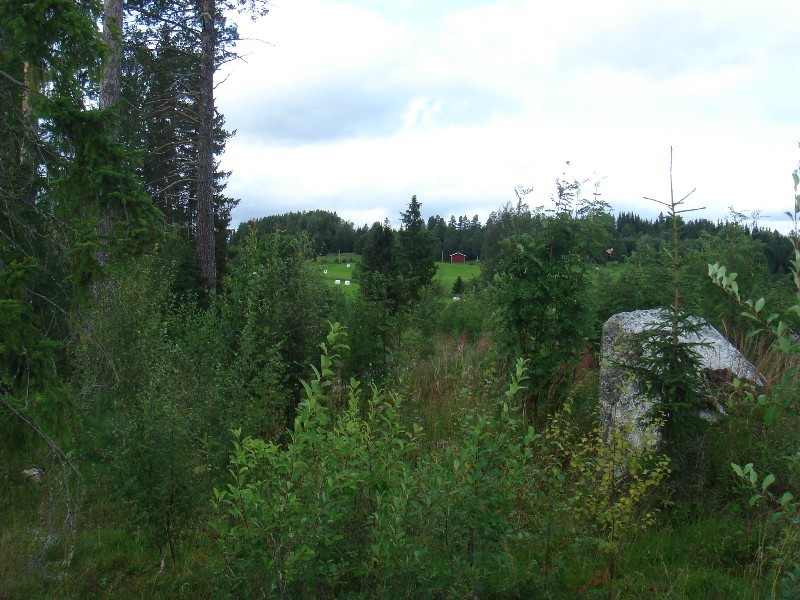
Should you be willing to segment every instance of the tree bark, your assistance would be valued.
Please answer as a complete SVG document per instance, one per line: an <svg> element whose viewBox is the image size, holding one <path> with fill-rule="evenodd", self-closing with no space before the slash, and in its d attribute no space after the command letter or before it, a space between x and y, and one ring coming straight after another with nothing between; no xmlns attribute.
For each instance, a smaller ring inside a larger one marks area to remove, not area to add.
<svg viewBox="0 0 800 600"><path fill-rule="evenodd" d="M214 161L213 154L214 83L215 25L214 20L216 5L215 0L202 0L201 5L202 16L200 84L198 103L197 158L197 181L196 204L197 209L195 239L197 258L201 280L206 287L213 289L216 285L216 271L214 225L213 188Z"/></svg>
<svg viewBox="0 0 800 600"><path fill-rule="evenodd" d="M122 45L121 41L123 20L123 0L104 0L103 27L102 39L109 49L109 53L104 64L100 90L99 109L106 109L116 104L120 99L122 60Z"/></svg>
<svg viewBox="0 0 800 600"><path fill-rule="evenodd" d="M23 76L24 80L22 94L22 114L23 122L26 126L20 137L19 156L20 166L31 168L31 185L21 195L23 201L32 206L35 204L36 196L34 183L36 167L31 150L34 146L39 133L38 122L34 115L34 97L39 91L39 84L33 67L26 61L23 65Z"/></svg>
<svg viewBox="0 0 800 600"><path fill-rule="evenodd" d="M102 39L108 48L108 54L104 63L100 89L99 108L103 110L116 105L120 99L122 59L123 0L104 0L103 25ZM114 218L112 207L105 206L101 215L97 231L103 245L97 252L97 259L100 265L106 266L111 259L107 244L111 241ZM117 130L115 126L109 134L114 142L117 137ZM95 285L95 297L100 298L105 294Z"/></svg>

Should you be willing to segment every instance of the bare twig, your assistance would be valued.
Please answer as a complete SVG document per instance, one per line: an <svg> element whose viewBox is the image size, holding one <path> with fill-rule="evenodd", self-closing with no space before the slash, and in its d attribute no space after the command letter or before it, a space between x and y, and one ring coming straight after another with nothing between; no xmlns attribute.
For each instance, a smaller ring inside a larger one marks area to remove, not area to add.
<svg viewBox="0 0 800 600"><path fill-rule="evenodd" d="M32 429L36 434L40 436L48 447L58 456L67 463L78 476L83 478L78 468L65 452L38 426L34 420L22 414L0 394L0 404L4 405L11 412L26 425Z"/></svg>

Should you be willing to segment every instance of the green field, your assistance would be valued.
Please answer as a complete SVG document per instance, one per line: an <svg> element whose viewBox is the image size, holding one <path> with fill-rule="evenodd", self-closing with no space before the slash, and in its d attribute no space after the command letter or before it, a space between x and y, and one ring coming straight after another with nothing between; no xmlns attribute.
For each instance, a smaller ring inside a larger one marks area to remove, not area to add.
<svg viewBox="0 0 800 600"><path fill-rule="evenodd" d="M354 294L358 288L358 284L353 281L353 273L358 255L342 253L341 262L335 263L336 255L328 255L320 260L317 266L322 273L325 280L332 286L336 285L336 280L340 280L340 284L336 287L340 287L347 293ZM350 285L346 285L346 281L350 281Z"/></svg>
<svg viewBox="0 0 800 600"><path fill-rule="evenodd" d="M481 269L479 265L470 263L453 264L449 263L437 263L438 271L435 279L441 282L445 288L446 293L449 295L458 276L461 276L462 280L466 282L480 275Z"/></svg>
<svg viewBox="0 0 800 600"><path fill-rule="evenodd" d="M317 265L326 281L333 286L336 280L340 280L339 286L347 293L354 294L358 289L358 285L353 279L353 273L356 263L361 259L359 255L352 253L341 253L341 260L337 262L338 255L330 254L319 258ZM443 285L446 296L450 297L452 288L458 276L465 282L477 277L481 271L480 265L472 263L454 264L448 263L437 263L438 270L435 279ZM351 281L350 285L344 284L347 280Z"/></svg>

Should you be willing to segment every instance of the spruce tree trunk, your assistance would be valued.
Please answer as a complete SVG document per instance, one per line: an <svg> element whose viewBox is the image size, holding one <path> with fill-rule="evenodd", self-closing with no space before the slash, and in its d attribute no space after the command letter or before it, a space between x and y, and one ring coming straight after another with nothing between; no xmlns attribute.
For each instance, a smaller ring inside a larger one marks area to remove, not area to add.
<svg viewBox="0 0 800 600"><path fill-rule="evenodd" d="M104 0L103 25L102 39L109 49L109 53L104 64L100 90L99 109L105 109L116 104L120 98L122 59L122 47L121 40L123 17L123 0Z"/></svg>
<svg viewBox="0 0 800 600"><path fill-rule="evenodd" d="M214 108L213 86L215 39L215 0L201 0L202 18L200 84L198 103L197 156L197 182L196 205L197 209L195 239L197 258L201 280L206 287L213 289L216 285L215 242L214 233L213 181L214 165L212 144Z"/></svg>
<svg viewBox="0 0 800 600"><path fill-rule="evenodd" d="M103 110L115 105L120 101L122 61L122 42L123 0L104 0L103 25L102 40L108 46L109 52L103 66L103 72L100 87L99 108ZM103 209L97 231L102 244L96 255L99 263L104 266L109 263L110 257L107 244L111 242L111 235L114 219L112 207L106 205ZM94 288L96 299L101 300L104 294L96 285ZM110 134L115 141L117 137L116 127Z"/></svg>
<svg viewBox="0 0 800 600"><path fill-rule="evenodd" d="M39 87L32 66L26 61L23 65L23 75L24 83L22 91L22 115L25 128L20 135L19 156L20 167L30 169L31 175L25 186L20 192L20 199L29 206L34 206L36 199L35 175L37 167L32 150L38 137L38 122L33 113L34 95L38 93Z"/></svg>

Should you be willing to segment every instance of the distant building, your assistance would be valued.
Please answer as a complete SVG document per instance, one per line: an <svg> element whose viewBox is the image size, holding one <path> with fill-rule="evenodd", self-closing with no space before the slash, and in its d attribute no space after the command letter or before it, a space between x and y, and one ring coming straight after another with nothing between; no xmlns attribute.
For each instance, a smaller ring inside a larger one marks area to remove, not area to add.
<svg viewBox="0 0 800 600"><path fill-rule="evenodd" d="M458 252L450 255L450 259L451 263L465 263L466 261L466 255L462 253Z"/></svg>

